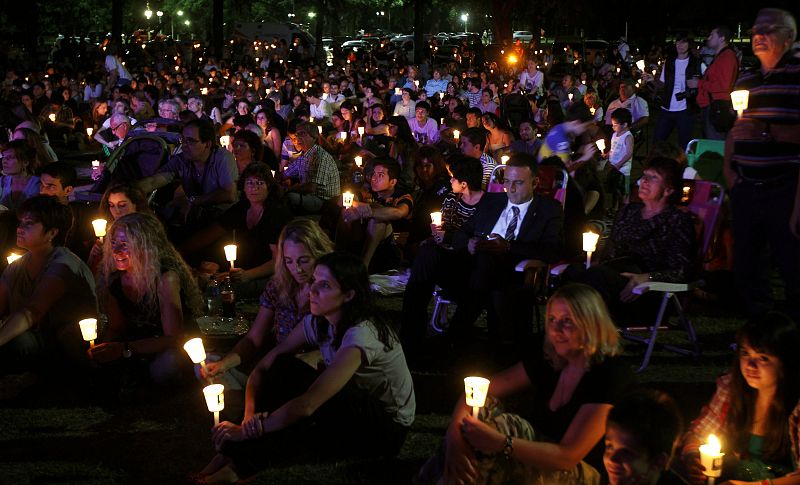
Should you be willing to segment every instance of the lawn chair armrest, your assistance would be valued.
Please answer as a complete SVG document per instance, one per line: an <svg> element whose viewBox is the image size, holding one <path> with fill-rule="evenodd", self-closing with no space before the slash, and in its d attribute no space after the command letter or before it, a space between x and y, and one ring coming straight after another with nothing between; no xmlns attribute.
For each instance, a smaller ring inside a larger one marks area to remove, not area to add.
<svg viewBox="0 0 800 485"><path fill-rule="evenodd" d="M528 270L536 270L547 267L548 263L540 260L532 259L527 259L519 262L515 267L515 272L524 272Z"/></svg>
<svg viewBox="0 0 800 485"><path fill-rule="evenodd" d="M699 282L681 283L671 283L655 281L649 281L640 284L633 288L633 294L641 295L649 291L653 291L675 293L690 291L699 286Z"/></svg>
<svg viewBox="0 0 800 485"><path fill-rule="evenodd" d="M553 266L550 270L550 274L551 276L555 276L557 277L562 275L567 268L568 268L569 264L563 263L565 264L560 264Z"/></svg>

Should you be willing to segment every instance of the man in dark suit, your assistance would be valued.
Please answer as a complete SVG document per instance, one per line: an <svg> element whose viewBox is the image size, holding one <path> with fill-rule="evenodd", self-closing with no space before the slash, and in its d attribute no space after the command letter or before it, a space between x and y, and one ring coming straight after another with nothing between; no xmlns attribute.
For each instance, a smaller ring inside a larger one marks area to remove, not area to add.
<svg viewBox="0 0 800 485"><path fill-rule="evenodd" d="M414 348L424 336L427 321L426 310L433 284L438 283L450 293L459 305L451 324L453 338L463 338L484 307L488 310L491 337L497 342L529 335L533 309L530 297L522 299L526 292L521 274L515 272L515 266L522 260L533 259L554 263L560 255L563 242L561 205L553 199L533 194L538 181L536 160L525 152L512 155L506 166L504 177L505 193L486 193L480 202L473 217L463 225L454 237L452 254L444 260L436 262L437 269L424 275L412 273L406 288L403 310L403 347ZM499 321L508 325L499 329Z"/></svg>

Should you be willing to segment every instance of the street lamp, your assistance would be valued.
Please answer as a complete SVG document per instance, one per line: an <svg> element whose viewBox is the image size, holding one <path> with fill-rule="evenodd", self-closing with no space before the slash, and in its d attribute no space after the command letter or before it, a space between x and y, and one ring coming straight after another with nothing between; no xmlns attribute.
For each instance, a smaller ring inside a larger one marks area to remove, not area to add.
<svg viewBox="0 0 800 485"><path fill-rule="evenodd" d="M314 18L316 14L312 11L313 12L308 12L308 17L312 19Z"/></svg>
<svg viewBox="0 0 800 485"><path fill-rule="evenodd" d="M153 14L152 10L150 8L148 3L144 12L144 16L146 17L148 25L147 34L148 42L150 39L150 20Z"/></svg>
<svg viewBox="0 0 800 485"><path fill-rule="evenodd" d="M467 30L467 24L469 16L469 14L467 13L465 13L461 15L461 19L464 23L464 31L466 34Z"/></svg>
<svg viewBox="0 0 800 485"><path fill-rule="evenodd" d="M161 33L161 21L164 14L163 11L158 10L156 13L156 15L158 18L159 26L158 24L159 29L159 33Z"/></svg>

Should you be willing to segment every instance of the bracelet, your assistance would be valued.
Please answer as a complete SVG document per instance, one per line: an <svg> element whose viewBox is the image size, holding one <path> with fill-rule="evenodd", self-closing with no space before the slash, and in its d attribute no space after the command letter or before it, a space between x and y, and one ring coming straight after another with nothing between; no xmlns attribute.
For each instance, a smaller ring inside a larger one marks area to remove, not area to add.
<svg viewBox="0 0 800 485"><path fill-rule="evenodd" d="M506 459L510 459L513 452L513 437L510 435L506 435L505 443L502 452L503 455Z"/></svg>

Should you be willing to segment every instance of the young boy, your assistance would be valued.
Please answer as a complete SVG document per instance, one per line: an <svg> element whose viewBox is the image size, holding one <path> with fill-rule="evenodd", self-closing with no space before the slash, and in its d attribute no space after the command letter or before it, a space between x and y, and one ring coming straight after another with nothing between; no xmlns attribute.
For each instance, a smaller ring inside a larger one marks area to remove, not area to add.
<svg viewBox="0 0 800 485"><path fill-rule="evenodd" d="M624 195L626 201L630 193L630 178L634 144L634 139L630 127L632 120L631 112L624 108L618 108L611 115L613 133L609 151L602 156L610 161L610 170L607 180L612 197L611 209L615 212L618 208L620 200Z"/></svg>
<svg viewBox="0 0 800 485"><path fill-rule="evenodd" d="M675 402L664 393L650 390L640 390L630 394L615 405L609 413L605 438L605 450L603 459L610 485L670 485L687 484L668 469L675 447L681 433L681 418Z"/></svg>

